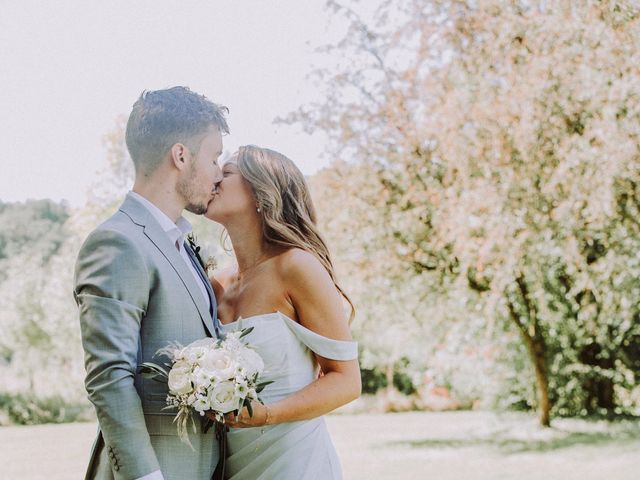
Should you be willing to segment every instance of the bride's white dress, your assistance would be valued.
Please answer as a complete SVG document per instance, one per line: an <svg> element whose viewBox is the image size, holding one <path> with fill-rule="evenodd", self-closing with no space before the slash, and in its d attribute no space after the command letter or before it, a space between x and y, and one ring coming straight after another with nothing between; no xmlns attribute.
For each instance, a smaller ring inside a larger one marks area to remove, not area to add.
<svg viewBox="0 0 640 480"><path fill-rule="evenodd" d="M342 478L340 462L332 443L323 416L314 419L253 428L233 429L228 433L228 455L226 467L227 478L233 480L265 480L269 479L288 480L333 480ZM266 367L260 381L274 381L260 393L261 399L267 404L280 400L296 392L315 380L320 370L312 352L323 357L336 360L351 360L357 358L357 343L353 341L338 341L324 337L308 329L281 313L277 312L249 317L221 326L227 332L242 328L255 327L245 339L263 358Z"/></svg>

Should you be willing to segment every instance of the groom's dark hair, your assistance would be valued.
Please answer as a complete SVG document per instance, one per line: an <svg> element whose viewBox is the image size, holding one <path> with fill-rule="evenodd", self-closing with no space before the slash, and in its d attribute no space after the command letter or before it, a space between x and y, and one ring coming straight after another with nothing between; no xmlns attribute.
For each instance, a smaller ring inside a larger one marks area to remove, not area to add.
<svg viewBox="0 0 640 480"><path fill-rule="evenodd" d="M168 89L152 91L143 91L134 105L128 120L125 134L126 144L137 173L150 174L157 168L171 147L177 143L182 143L189 147L193 154L196 154L204 135L212 125L217 127L222 134L229 134L229 129L225 116L229 112L227 107L213 103L204 96L191 91L188 87L177 86Z"/></svg>

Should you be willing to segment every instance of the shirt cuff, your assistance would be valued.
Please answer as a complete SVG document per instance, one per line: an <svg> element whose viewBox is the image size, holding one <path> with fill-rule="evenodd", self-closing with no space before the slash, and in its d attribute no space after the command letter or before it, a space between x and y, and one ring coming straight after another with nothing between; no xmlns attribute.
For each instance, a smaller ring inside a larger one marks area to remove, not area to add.
<svg viewBox="0 0 640 480"><path fill-rule="evenodd" d="M164 480L164 478L161 472L161 470L157 470L153 472L137 479L135 480Z"/></svg>

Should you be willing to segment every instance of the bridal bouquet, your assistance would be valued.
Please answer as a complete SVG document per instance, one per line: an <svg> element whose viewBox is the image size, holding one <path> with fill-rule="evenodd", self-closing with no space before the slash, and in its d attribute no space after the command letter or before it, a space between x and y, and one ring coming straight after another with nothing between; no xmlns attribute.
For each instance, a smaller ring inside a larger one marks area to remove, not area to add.
<svg viewBox="0 0 640 480"><path fill-rule="evenodd" d="M241 340L254 328L249 328L227 333L223 339L205 338L183 347L176 343L158 350L158 354L167 356L171 362L161 365L145 361L138 369L145 376L153 378L168 384L167 409L177 408L178 412L174 420L181 440L190 445L187 428L190 419L195 433L195 423L192 416L194 410L202 416L208 412L213 413L220 424L224 423L224 415L231 412L238 413L245 405L252 416L251 400L260 401L258 395L269 382L257 383L265 367L261 356Z"/></svg>

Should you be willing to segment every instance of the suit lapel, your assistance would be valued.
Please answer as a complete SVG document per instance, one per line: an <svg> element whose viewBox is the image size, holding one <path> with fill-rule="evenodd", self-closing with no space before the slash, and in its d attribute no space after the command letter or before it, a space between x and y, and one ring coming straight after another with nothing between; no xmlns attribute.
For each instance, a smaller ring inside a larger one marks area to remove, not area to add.
<svg viewBox="0 0 640 480"><path fill-rule="evenodd" d="M192 260L192 263L202 279L209 296L211 308L210 312L215 329L217 333L220 329L217 318L217 307L215 295L208 276L201 264L196 254L187 240L183 243L186 251Z"/></svg>
<svg viewBox="0 0 640 480"><path fill-rule="evenodd" d="M178 251L175 246L171 244L169 238L148 210L136 200L128 196L120 209L120 210L131 218L133 222L143 227L146 236L159 250L171 265L185 286L192 300L196 306L202 321L207 331L210 336L216 336L211 315L196 280Z"/></svg>

